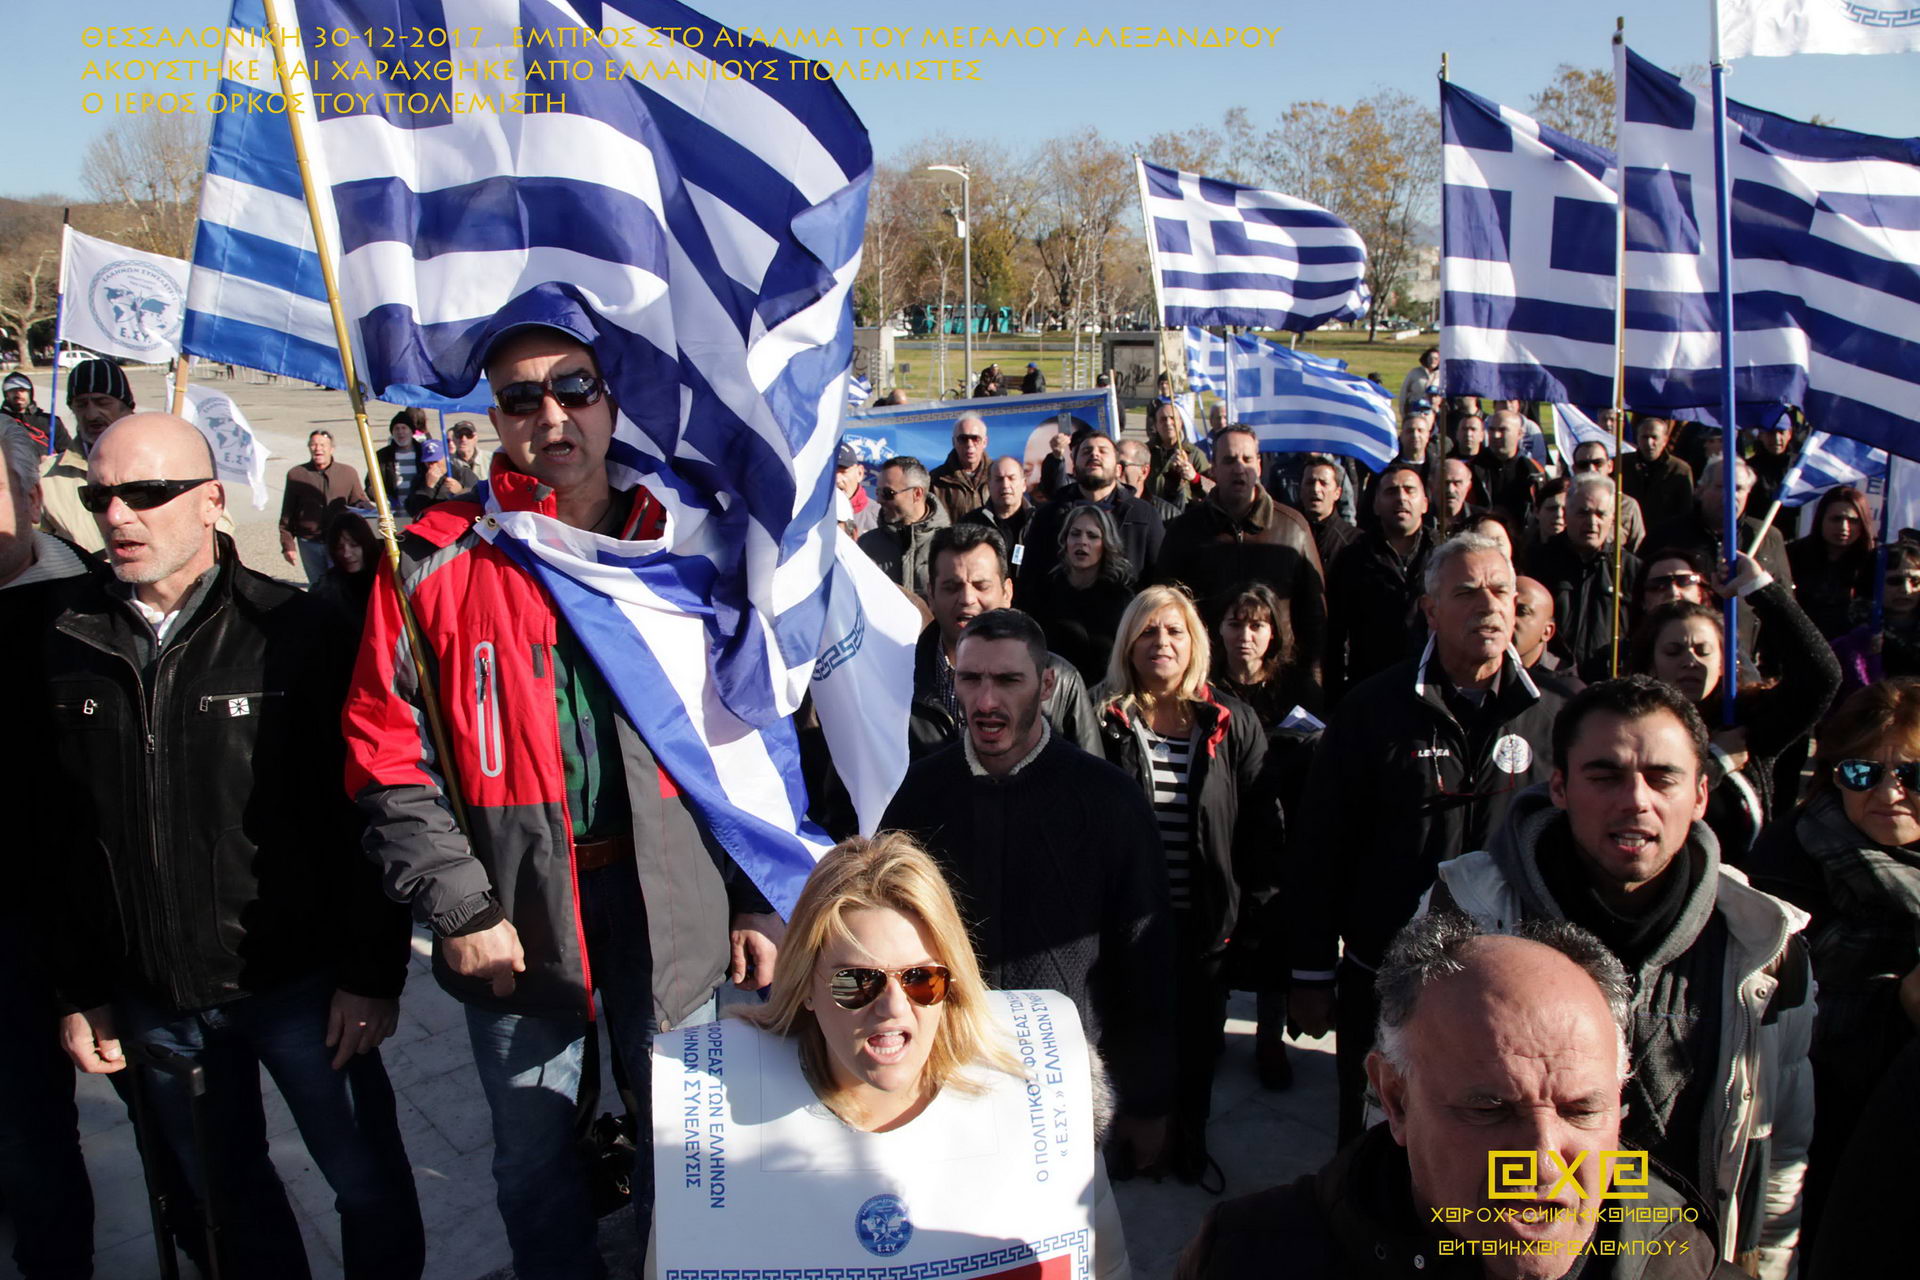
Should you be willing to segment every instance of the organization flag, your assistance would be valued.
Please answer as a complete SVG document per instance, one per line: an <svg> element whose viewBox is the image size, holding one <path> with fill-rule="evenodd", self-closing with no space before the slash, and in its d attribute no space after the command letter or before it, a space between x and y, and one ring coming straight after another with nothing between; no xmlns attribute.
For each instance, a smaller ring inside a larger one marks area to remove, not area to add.
<svg viewBox="0 0 1920 1280"><path fill-rule="evenodd" d="M1353 457L1378 470L1399 453L1393 394L1371 380L1348 373L1334 361L1295 352L1279 343L1249 335L1236 335L1234 352L1235 410L1238 420L1257 431L1262 449L1292 452L1323 452Z"/></svg>
<svg viewBox="0 0 1920 1280"><path fill-rule="evenodd" d="M1910 457L1920 457L1920 146L1920 140L1884 138L1800 122L1729 101L1727 161L1730 170L1736 401L1745 406L1796 405L1825 429ZM1625 401L1640 410L1679 410L1720 404L1721 362L1712 105L1695 97L1677 78L1627 50L1622 74L1626 106L1620 153L1625 179Z"/></svg>
<svg viewBox="0 0 1920 1280"><path fill-rule="evenodd" d="M1718 0L1723 58L1790 55L1799 53L1866 54L1920 50L1920 9L1910 0Z"/></svg>
<svg viewBox="0 0 1920 1280"><path fill-rule="evenodd" d="M63 297L60 339L101 355L151 363L163 363L178 354L188 282L188 263L180 259L133 249L65 227L63 233L60 291Z"/></svg>
<svg viewBox="0 0 1920 1280"><path fill-rule="evenodd" d="M218 479L227 484L245 483L249 487L253 509L264 510L270 498L265 476L265 464L271 453L254 432L245 415L227 392L210 387L189 383L183 403L183 417L201 431L212 449ZM169 377L167 388L169 400L172 394L172 381Z"/></svg>
<svg viewBox="0 0 1920 1280"><path fill-rule="evenodd" d="M1144 222L1163 325L1225 325L1300 331L1365 315L1368 305L1366 249L1359 235L1341 219L1317 205L1274 191L1238 185L1136 160Z"/></svg>
<svg viewBox="0 0 1920 1280"><path fill-rule="evenodd" d="M1613 153L1545 126L1521 113L1443 81L1442 321L1441 342L1443 382L1450 393L1580 404L1613 404L1616 330L1617 167Z"/></svg>

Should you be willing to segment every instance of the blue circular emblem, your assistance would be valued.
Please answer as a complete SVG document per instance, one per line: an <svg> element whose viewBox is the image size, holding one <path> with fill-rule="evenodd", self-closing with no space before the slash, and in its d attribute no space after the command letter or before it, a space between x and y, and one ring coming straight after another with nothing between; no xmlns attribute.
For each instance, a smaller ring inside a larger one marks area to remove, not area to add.
<svg viewBox="0 0 1920 1280"><path fill-rule="evenodd" d="M911 1239L913 1230L904 1201L891 1193L872 1197L863 1203L857 1213L854 1227L857 1240L868 1253L881 1257L890 1257L902 1251Z"/></svg>

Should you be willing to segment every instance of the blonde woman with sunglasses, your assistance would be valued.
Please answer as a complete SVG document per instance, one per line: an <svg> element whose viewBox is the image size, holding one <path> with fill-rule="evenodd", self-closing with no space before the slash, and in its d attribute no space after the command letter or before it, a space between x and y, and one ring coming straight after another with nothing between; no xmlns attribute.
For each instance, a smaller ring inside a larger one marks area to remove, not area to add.
<svg viewBox="0 0 1920 1280"><path fill-rule="evenodd" d="M663 1035L656 1041L654 1146L659 1191L649 1275L690 1266L746 1277L814 1266L939 1264L958 1276L1072 1256L1066 1275L1131 1276L1116 1208L1093 1146L1097 1071L1069 1000L1052 992L994 992L987 989L955 900L935 861L904 833L842 841L817 864L794 910L765 1004L735 1006L732 1019Z"/></svg>

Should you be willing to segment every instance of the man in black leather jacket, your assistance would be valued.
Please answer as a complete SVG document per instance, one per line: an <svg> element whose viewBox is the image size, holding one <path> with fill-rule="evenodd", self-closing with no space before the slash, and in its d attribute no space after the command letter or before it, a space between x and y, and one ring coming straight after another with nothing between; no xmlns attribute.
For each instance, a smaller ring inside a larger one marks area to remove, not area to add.
<svg viewBox="0 0 1920 1280"><path fill-rule="evenodd" d="M345 1270L356 1276L418 1277L424 1261L424 1234L388 1079L375 1047L393 1030L409 952L406 910L386 900L343 791L344 750L338 722L354 643L307 595L240 565L232 541L214 531L225 505L206 440L187 422L165 414L136 414L111 427L93 447L83 499L103 531L110 571L78 589L47 632L43 649L51 733L46 793L71 801L39 834L48 860L62 869L53 975L66 1012L60 1032L68 1055L83 1072L107 1075L128 1066L124 1044L168 1049L205 1067L208 1151L195 1153L188 1098L173 1077L150 1073L153 1131L188 1171L210 1168L227 1275L307 1275L299 1228L267 1155L257 1068L271 1071L340 1207Z"/></svg>

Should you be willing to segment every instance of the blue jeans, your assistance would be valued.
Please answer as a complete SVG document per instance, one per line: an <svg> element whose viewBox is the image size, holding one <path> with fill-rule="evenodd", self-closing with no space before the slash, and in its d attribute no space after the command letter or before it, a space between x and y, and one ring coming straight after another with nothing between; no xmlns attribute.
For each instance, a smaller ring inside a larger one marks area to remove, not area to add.
<svg viewBox="0 0 1920 1280"><path fill-rule="evenodd" d="M493 1162L497 1199L519 1280L599 1280L607 1274L599 1254L585 1168L574 1135L586 1025L582 1019L493 1012L468 1005L466 1015L478 1073L491 1110L495 1148ZM652 959L637 869L629 862L584 872L579 875L580 906L590 964L604 1022L638 1104L633 1201L643 1233L650 1222L653 1197L650 1113L651 1049L657 1026L651 987ZM686 1021L711 1020L711 1005Z"/></svg>
<svg viewBox="0 0 1920 1280"><path fill-rule="evenodd" d="M51 984L40 966L24 920L11 916L0 921L0 1024L11 1028L9 1047L0 1052L0 1199L15 1225L14 1263L26 1280L84 1280L92 1275L94 1203L78 1137L73 1066L59 1045L58 1020Z"/></svg>
<svg viewBox="0 0 1920 1280"><path fill-rule="evenodd" d="M397 1124L394 1095L377 1050L356 1057L340 1072L331 1068L332 1051L324 1045L333 984L323 975L231 1003L177 1015L136 1000L117 1001L118 1030L130 1042L161 1046L201 1063L206 1075L206 1130L212 1148L206 1162L214 1184L210 1196L193 1146L190 1101L182 1084L164 1073L140 1067L161 1135L218 1221L224 1275L299 1280L310 1275L296 1220L269 1156L258 1071L264 1065L281 1091L313 1160L335 1193L341 1226L344 1273L351 1280L417 1280L424 1268L425 1240L417 1195Z"/></svg>

